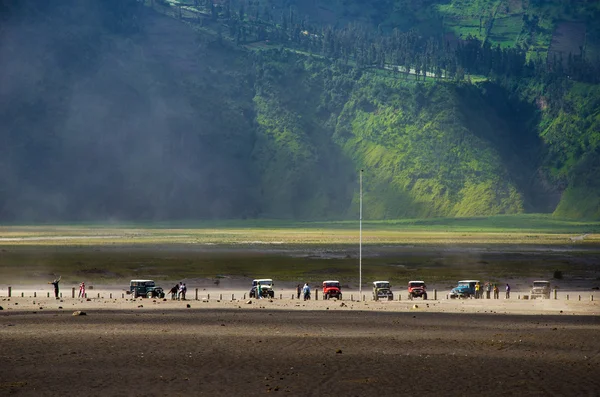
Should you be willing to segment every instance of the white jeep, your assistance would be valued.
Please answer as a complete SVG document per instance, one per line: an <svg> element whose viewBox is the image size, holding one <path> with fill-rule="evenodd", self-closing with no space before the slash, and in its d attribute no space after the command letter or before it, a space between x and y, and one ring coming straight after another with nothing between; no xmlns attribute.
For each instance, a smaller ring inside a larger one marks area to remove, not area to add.
<svg viewBox="0 0 600 397"><path fill-rule="evenodd" d="M274 284L272 279L255 279L252 283L252 287L249 294L250 298L257 298L259 297L264 298L274 298L274 293L273 288ZM260 289L257 294L258 287L260 284Z"/></svg>
<svg viewBox="0 0 600 397"><path fill-rule="evenodd" d="M530 293L531 299L536 299L537 297L541 297L546 299L550 298L551 289L550 282L545 280L538 280L533 282L532 288Z"/></svg>

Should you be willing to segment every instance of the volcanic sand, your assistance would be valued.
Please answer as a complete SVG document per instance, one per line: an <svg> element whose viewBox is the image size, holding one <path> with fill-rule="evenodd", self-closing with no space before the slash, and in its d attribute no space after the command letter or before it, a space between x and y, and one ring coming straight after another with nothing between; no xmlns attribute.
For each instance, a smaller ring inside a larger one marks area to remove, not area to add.
<svg viewBox="0 0 600 397"><path fill-rule="evenodd" d="M304 396L330 394L342 396L399 395L410 393L445 395L460 393L493 393L531 395L596 395L600 389L600 311L597 302L554 300L456 300L375 302L274 300L217 302L126 299L105 300L10 298L3 297L0 303L4 310L0 311L0 395L261 395L269 393ZM84 310L86 316L72 316L75 310Z"/></svg>

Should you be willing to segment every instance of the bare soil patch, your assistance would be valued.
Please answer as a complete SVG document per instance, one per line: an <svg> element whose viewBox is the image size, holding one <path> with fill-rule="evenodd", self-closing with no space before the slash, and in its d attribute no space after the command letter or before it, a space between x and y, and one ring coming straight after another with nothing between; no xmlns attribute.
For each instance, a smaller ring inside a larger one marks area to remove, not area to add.
<svg viewBox="0 0 600 397"><path fill-rule="evenodd" d="M585 42L586 28L585 24L580 22L563 22L557 26L552 38L548 53L548 58L550 61L555 54L559 59L562 54L563 60L566 64L569 54L578 55L580 54L580 46L583 46Z"/></svg>
<svg viewBox="0 0 600 397"><path fill-rule="evenodd" d="M419 392L446 395L452 390L468 390L473 393L535 395L593 395L600 387L597 369L600 363L600 317L555 315L536 316L405 312L397 313L355 311L269 310L250 305L242 308L221 310L200 308L161 310L88 310L86 316L72 316L70 311L0 312L0 336L2 367L0 374L0 395L128 395L142 393L146 395L259 395L277 393L288 395L320 395L333 392L343 396L399 395L409 388L417 387Z"/></svg>

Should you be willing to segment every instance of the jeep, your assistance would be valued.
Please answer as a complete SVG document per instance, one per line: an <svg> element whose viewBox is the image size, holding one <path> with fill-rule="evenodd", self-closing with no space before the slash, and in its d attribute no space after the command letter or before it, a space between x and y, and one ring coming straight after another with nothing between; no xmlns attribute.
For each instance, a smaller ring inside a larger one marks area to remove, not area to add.
<svg viewBox="0 0 600 397"><path fill-rule="evenodd" d="M155 285L155 282L152 280L130 280L130 286L129 293L133 295L133 298L143 297L152 298L164 298L165 296L164 290L160 287Z"/></svg>
<svg viewBox="0 0 600 397"><path fill-rule="evenodd" d="M534 281L532 286L531 293L531 299L536 299L537 297L541 297L547 299L551 298L550 297L551 289L550 283L549 281L541 280L537 280L539 281Z"/></svg>
<svg viewBox="0 0 600 397"><path fill-rule="evenodd" d="M467 298L475 296L475 285L481 281L478 280L463 280L459 281L457 287L453 288L450 292L449 296L451 299L460 298Z"/></svg>
<svg viewBox="0 0 600 397"><path fill-rule="evenodd" d="M424 281L409 281L408 284L408 296L410 300L415 299L413 298L419 297L424 298L422 299L427 300L427 297L426 286Z"/></svg>
<svg viewBox="0 0 600 397"><path fill-rule="evenodd" d="M256 279L253 280L251 289L249 294L250 298L274 298L274 293L273 288L274 284L272 279ZM260 289L257 296L257 288L260 283Z"/></svg>
<svg viewBox="0 0 600 397"><path fill-rule="evenodd" d="M341 282L333 280L323 281L323 298L326 299L333 298L342 299L342 295L340 283Z"/></svg>
<svg viewBox="0 0 600 397"><path fill-rule="evenodd" d="M377 301L381 299L388 300L393 300L393 295L389 281L374 281L373 284L373 300Z"/></svg>

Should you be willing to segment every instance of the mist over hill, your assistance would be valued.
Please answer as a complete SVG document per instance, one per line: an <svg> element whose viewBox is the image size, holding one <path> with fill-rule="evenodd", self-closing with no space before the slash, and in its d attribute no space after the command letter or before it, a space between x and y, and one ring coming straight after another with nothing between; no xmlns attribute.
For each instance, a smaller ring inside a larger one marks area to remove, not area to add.
<svg viewBox="0 0 600 397"><path fill-rule="evenodd" d="M528 212L555 212L562 216L590 218L600 217L600 184L594 176L599 168L600 97L591 56L542 59L528 47L493 46L493 35L481 42L474 35L457 44L444 44L435 28L418 21L434 12L442 30L449 25L433 0L421 7L410 2L378 2L376 11L393 5L411 11L411 20L360 18L338 3L290 4L273 2L173 3L154 1L24 1L18 3L2 0L0 6L0 220L18 222L90 220L155 220L255 218L329 219L354 217L357 211L359 169L365 169L365 217L372 219L412 217L489 215Z"/></svg>

